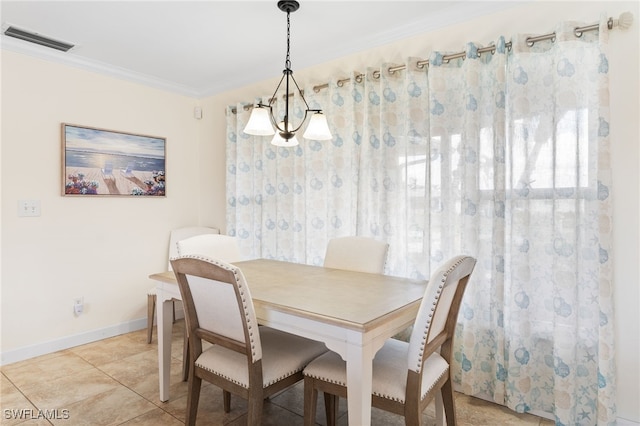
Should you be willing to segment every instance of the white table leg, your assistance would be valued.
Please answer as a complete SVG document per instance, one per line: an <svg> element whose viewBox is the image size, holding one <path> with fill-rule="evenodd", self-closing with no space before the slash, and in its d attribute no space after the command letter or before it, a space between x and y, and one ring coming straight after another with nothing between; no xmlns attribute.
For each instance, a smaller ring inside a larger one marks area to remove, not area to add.
<svg viewBox="0 0 640 426"><path fill-rule="evenodd" d="M172 299L164 300L163 293L159 289L157 296L157 300L156 304L157 308L156 318L157 324L158 351L159 373L159 394L161 402L166 402L169 398L170 375L171 357L172 323Z"/></svg>
<svg viewBox="0 0 640 426"><path fill-rule="evenodd" d="M364 345L347 343L346 365L347 369L347 387L348 421L349 425L357 425L366 426L371 424L371 401L372 379L372 361L374 354L372 343L370 342Z"/></svg>

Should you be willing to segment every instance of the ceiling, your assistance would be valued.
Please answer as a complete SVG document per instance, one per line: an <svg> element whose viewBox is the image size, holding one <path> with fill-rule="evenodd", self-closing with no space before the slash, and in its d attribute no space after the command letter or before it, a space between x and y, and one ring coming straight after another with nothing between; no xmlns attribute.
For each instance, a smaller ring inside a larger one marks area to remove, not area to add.
<svg viewBox="0 0 640 426"><path fill-rule="evenodd" d="M204 97L281 75L286 53L286 14L278 9L275 0L249 1L245 0L223 1L2 1L0 5L0 14L2 21L2 48L78 67L195 97ZM299 10L291 14L291 61L293 70L305 68L343 56L466 20L512 6L515 2L499 1L443 1L425 0L403 1L352 1L302 0ZM4 32L9 25L61 41L73 43L75 47L65 53L6 36Z"/></svg>

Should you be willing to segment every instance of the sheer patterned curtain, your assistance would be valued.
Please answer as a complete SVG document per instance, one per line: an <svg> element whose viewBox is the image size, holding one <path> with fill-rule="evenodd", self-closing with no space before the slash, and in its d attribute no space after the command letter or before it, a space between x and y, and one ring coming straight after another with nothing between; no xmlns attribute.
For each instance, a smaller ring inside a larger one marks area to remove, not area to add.
<svg viewBox="0 0 640 426"><path fill-rule="evenodd" d="M344 235L371 236L391 243L386 273L423 279L447 258L463 252L479 259L462 306L456 338L454 380L461 392L498 402L520 412L542 412L554 415L558 425L615 424L615 397L611 278L611 218L608 107L607 27L604 17L599 30L576 38L572 30L584 23L564 22L556 28L556 40L527 45L525 34L496 40L494 53L477 54L480 45L468 43L465 58L446 61L447 52L431 52L428 69L417 67L417 58L407 58L404 70L389 72L390 64L367 70L360 82L354 74L348 83L336 84L344 75L335 77L326 90L304 89L308 102L325 110L334 138L325 142L302 140L297 148L275 148L267 138L242 134L249 114L242 104L230 107L227 116L227 231L238 236L245 255L322 265L327 239ZM303 109L294 97L296 119L300 120Z"/></svg>
<svg viewBox="0 0 640 426"><path fill-rule="evenodd" d="M355 113L352 92L346 87L314 93L313 87L304 89L309 107L326 109L328 104L332 104L332 141L306 141L298 134L301 144L293 148L276 147L270 144L270 137L258 137L244 134L242 130L249 119L250 111L242 104L227 108L227 233L239 236L241 248L246 256L271 258L319 265L323 263L327 240L336 235L349 235L355 233L356 222L359 145L354 142L356 126L352 119ZM305 105L294 95L292 116L295 125L301 122ZM274 109L281 119L284 115L283 93L278 93ZM268 101L268 95L255 100ZM339 87L335 80L331 86Z"/></svg>

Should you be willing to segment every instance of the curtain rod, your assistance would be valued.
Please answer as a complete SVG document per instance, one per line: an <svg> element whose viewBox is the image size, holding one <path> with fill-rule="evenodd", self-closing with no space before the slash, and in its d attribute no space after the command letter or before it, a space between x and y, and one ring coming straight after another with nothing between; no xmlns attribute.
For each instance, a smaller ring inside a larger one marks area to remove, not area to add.
<svg viewBox="0 0 640 426"><path fill-rule="evenodd" d="M619 19L613 19L611 16L607 21L608 30L618 26L622 29L628 29L633 22L633 14L630 12L625 12L620 15ZM555 41L556 33L551 33L538 36L528 37L525 41L530 48L537 42L548 40ZM574 34L578 39L582 36L584 32L594 31L600 28L598 23L574 28ZM458 59L466 57L466 51L449 54L442 57L443 62L446 63L451 60ZM477 49L478 55L489 52L495 54L495 45ZM389 67L387 71L391 74L406 69L406 64ZM422 69L429 66L429 60L421 60L416 63L418 69ZM329 87L329 83L313 86L314 93L318 93L321 90ZM361 83L365 75L361 73L353 77L357 83ZM349 82L351 78L337 80L338 87L342 87L344 84ZM372 75L377 80L381 74L380 70L375 70ZM512 46L512 42L506 42L505 47L510 50ZM253 105L245 105L244 110L252 109ZM231 113L236 113L235 107Z"/></svg>
<svg viewBox="0 0 640 426"><path fill-rule="evenodd" d="M623 29L629 28L633 21L633 15L629 12L625 12L621 14L619 19L615 20L611 17L608 19L607 24L608 29L612 29L617 26ZM530 48L537 42L547 40L551 40L555 41L556 33L554 32L548 34L526 38L526 43ZM599 23L586 26L574 28L574 35L578 38L582 36L584 32L594 31L599 29ZM442 59L445 63L452 60L466 57L466 51L443 56ZM490 52L495 54L495 45L477 49L478 54ZM406 65L399 65L387 68L390 74L406 69ZM421 60L417 62L417 68L421 69L429 65L429 60ZM317 94L321 90L329 87L328 83L312 87ZM352 79L346 78L337 81L337 85L341 87ZM359 74L354 77L357 83L361 82L365 74ZM380 78L380 71L377 70L373 72L373 78ZM508 42L504 45L510 50L513 42Z"/></svg>

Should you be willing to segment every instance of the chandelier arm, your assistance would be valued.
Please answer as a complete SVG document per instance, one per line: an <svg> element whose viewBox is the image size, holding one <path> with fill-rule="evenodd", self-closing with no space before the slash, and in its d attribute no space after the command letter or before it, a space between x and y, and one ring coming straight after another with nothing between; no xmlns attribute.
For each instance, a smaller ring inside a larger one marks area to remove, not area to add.
<svg viewBox="0 0 640 426"><path fill-rule="evenodd" d="M273 103L276 98L277 93L286 75L284 73L276 88L271 98L269 99L268 106L271 107Z"/></svg>
<svg viewBox="0 0 640 426"><path fill-rule="evenodd" d="M304 97L302 90L299 87L297 82L293 76L293 72L291 72L291 78L293 81L300 95L300 96L305 104L307 110L311 109L310 108L305 98Z"/></svg>
<svg viewBox="0 0 640 426"><path fill-rule="evenodd" d="M270 108L269 117L272 124L277 130L279 132L284 132L285 130L280 127L277 122L277 121L274 116L273 111L270 106Z"/></svg>
<svg viewBox="0 0 640 426"><path fill-rule="evenodd" d="M300 123L295 129L291 130L289 131L296 134L301 128L305 122L305 121L307 117L308 113L309 109L305 110L304 115Z"/></svg>
<svg viewBox="0 0 640 426"><path fill-rule="evenodd" d="M277 98L277 93L286 75L284 73L276 88L273 95L272 96L269 100L268 105L267 105L269 109L269 117L272 124L279 132L283 132L285 130L281 128L280 127L276 119L275 118L272 105Z"/></svg>

